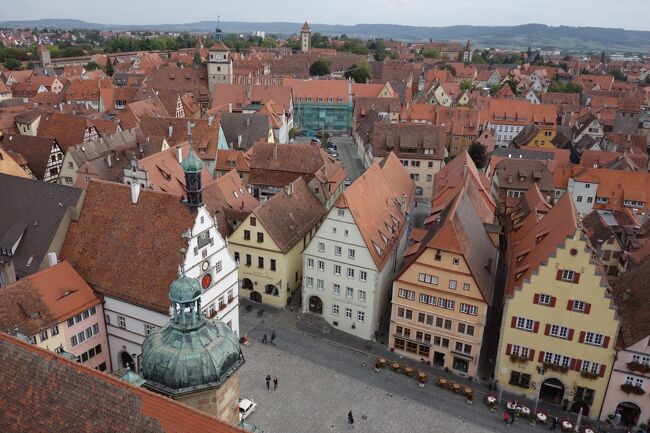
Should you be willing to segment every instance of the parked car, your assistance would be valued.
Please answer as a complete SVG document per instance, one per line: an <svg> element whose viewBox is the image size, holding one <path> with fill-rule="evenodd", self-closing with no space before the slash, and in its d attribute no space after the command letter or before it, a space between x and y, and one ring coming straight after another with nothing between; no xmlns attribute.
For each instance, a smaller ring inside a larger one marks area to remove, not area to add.
<svg viewBox="0 0 650 433"><path fill-rule="evenodd" d="M329 142L328 144L327 142L327 149L337 150L337 146L333 143Z"/></svg>
<svg viewBox="0 0 650 433"><path fill-rule="evenodd" d="M329 156L338 160L338 154L335 152L334 151L330 152L329 151L327 152Z"/></svg>
<svg viewBox="0 0 650 433"><path fill-rule="evenodd" d="M344 180L344 186L350 186L352 182L351 178L347 177Z"/></svg>
<svg viewBox="0 0 650 433"><path fill-rule="evenodd" d="M256 408L256 403L251 400L247 399L239 399L239 419L240 421L244 420L254 412Z"/></svg>

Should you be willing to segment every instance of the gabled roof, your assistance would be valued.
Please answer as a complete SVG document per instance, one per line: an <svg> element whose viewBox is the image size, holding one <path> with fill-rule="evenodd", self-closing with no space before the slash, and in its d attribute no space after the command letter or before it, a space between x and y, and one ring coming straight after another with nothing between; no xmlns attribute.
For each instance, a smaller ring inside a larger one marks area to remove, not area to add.
<svg viewBox="0 0 650 433"><path fill-rule="evenodd" d="M26 159L27 165L37 179L42 180L44 179L52 148L57 141L50 137L40 137L27 135L13 134L9 134L1 138L0 144L6 150L19 154Z"/></svg>
<svg viewBox="0 0 650 433"><path fill-rule="evenodd" d="M243 221L259 204L258 200L250 193L236 170L232 170L202 188L203 201L210 214L214 216L217 224L217 228L224 239L228 237L232 232L230 221L234 220L239 221Z"/></svg>
<svg viewBox="0 0 650 433"><path fill-rule="evenodd" d="M242 433L240 429L222 422L211 416L169 398L126 383L118 378L64 358L54 353L0 333L0 379L3 384L3 409L2 413L3 429L6 433L19 433L29 431L39 431L57 433L72 431L83 433L133 432L146 433Z"/></svg>
<svg viewBox="0 0 650 433"><path fill-rule="evenodd" d="M227 143L231 149L246 150L250 148L258 141L267 141L271 127L269 119L269 115L263 114L233 113L223 112L221 115L221 124Z"/></svg>
<svg viewBox="0 0 650 433"><path fill-rule="evenodd" d="M181 261L180 248L187 248L187 241L180 235L194 226L195 216L177 195L142 189L137 204L131 203L131 186L109 182L92 180L88 185L85 201L79 221L71 223L60 257L69 261L79 273L97 292L167 314L169 309L168 286L177 276Z"/></svg>
<svg viewBox="0 0 650 433"><path fill-rule="evenodd" d="M381 270L394 249L398 244L408 224L402 208L402 202L407 213L412 209L415 186L407 172L392 152L380 163L375 163L349 186L343 192L337 201L334 207L341 209L345 208L349 209L359 230L369 252L377 268Z"/></svg>
<svg viewBox="0 0 650 433"><path fill-rule="evenodd" d="M542 194L536 182L534 183L512 209L510 214L510 218L515 229L519 227L522 221L531 213L535 213L540 220L543 215L549 212L552 207L546 200L546 199Z"/></svg>
<svg viewBox="0 0 650 433"><path fill-rule="evenodd" d="M188 119L171 117L151 117L143 116L140 122L140 128L145 136L153 136L164 137L170 146L172 146L188 140L187 129ZM220 118L218 114L211 121L208 119L192 119L192 142L198 157L205 160L214 160L217 154L220 126Z"/></svg>
<svg viewBox="0 0 650 433"><path fill-rule="evenodd" d="M23 335L32 336L61 322L101 302L93 291L72 267L69 263L64 261L22 279L13 284L0 288L0 330L13 330L16 326Z"/></svg>
<svg viewBox="0 0 650 433"><path fill-rule="evenodd" d="M650 256L647 256L641 263L633 265L625 272L612 284L612 290L617 308L617 312L621 319L621 326L622 346L628 347L644 338L650 336L650 302L650 286L648 283L648 275L650 275Z"/></svg>
<svg viewBox="0 0 650 433"><path fill-rule="evenodd" d="M254 209L252 213L256 216L259 223L264 227L280 250L285 254L313 228L318 224L325 214L326 210L318 199L309 188L303 178L299 177L290 183L288 187Z"/></svg>
<svg viewBox="0 0 650 433"><path fill-rule="evenodd" d="M87 120L84 116L63 114L59 113L47 113L42 115L38 129L38 137L54 137L64 152L71 146L85 142L84 138L87 128L94 128L94 126L89 125Z"/></svg>

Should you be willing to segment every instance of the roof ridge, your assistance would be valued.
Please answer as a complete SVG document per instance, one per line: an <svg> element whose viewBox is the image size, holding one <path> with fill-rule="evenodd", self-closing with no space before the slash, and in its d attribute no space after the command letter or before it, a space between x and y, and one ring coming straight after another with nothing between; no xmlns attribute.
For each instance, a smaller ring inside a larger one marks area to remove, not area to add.
<svg viewBox="0 0 650 433"><path fill-rule="evenodd" d="M133 186L119 182L108 180L103 179L91 178L89 182L89 186L92 183L111 184L109 185L117 186L130 189ZM164 195L177 198L179 197L178 195L170 192L166 192L161 190L155 190L147 188L141 188L140 190L141 194L143 192Z"/></svg>

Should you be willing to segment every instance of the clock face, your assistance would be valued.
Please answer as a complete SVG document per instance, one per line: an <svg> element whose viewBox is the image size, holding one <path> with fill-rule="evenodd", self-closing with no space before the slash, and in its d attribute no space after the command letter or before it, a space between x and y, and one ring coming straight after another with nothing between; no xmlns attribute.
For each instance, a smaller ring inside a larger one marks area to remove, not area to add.
<svg viewBox="0 0 650 433"><path fill-rule="evenodd" d="M216 60L221 60L221 56L222 55L218 54L215 56Z"/></svg>
<svg viewBox="0 0 650 433"><path fill-rule="evenodd" d="M209 267L209 265L210 265L208 260L206 260L202 263L201 267L203 271L207 271Z"/></svg>
<svg viewBox="0 0 650 433"><path fill-rule="evenodd" d="M212 281L212 277L211 274L208 273L204 275L201 280L201 285L204 290L205 290L210 286Z"/></svg>

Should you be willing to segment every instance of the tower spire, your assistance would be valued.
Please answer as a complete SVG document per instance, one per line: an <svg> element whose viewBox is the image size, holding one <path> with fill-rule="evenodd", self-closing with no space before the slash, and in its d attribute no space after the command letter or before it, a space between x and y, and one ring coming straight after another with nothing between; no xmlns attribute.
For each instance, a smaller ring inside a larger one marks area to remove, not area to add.
<svg viewBox="0 0 650 433"><path fill-rule="evenodd" d="M187 131L189 147L189 156L180 164L185 174L185 179L186 201L190 208L195 209L202 206L202 189L201 180L202 162L196 155L193 148L192 128L196 125L188 121L187 126Z"/></svg>

